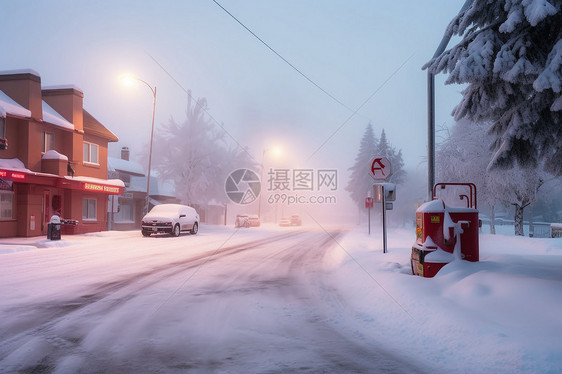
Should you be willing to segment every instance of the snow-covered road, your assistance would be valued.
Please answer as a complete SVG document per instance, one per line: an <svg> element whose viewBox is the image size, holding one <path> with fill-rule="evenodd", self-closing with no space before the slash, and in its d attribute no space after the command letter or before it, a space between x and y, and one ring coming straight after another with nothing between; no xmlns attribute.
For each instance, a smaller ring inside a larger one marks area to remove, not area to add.
<svg viewBox="0 0 562 374"><path fill-rule="evenodd" d="M434 279L411 276L410 254L415 235L414 228L394 228L389 233L389 253L382 253L380 233L367 234L365 227L355 227L348 231L317 226L302 230L269 226L239 230L229 227L203 226L196 236L184 234L177 238L166 236L143 238L139 232L107 232L63 237L59 242L38 238L0 239L0 373L285 373L292 372L315 373L410 373L414 372L478 374L545 373L562 373L562 318L562 238L546 239L480 234L480 262L456 261L444 267Z"/></svg>
<svg viewBox="0 0 562 374"><path fill-rule="evenodd" d="M93 373L186 372L195 373L285 373L290 372L317 373L422 372L419 365L414 366L384 348L384 343L345 327L342 316L345 308L326 268L325 256L336 244L341 231L254 231L250 234L211 229L196 236L140 238L140 233L101 233L96 237L83 236L69 239L59 248L19 254L3 261L0 279L4 298L0 305L0 372Z"/></svg>

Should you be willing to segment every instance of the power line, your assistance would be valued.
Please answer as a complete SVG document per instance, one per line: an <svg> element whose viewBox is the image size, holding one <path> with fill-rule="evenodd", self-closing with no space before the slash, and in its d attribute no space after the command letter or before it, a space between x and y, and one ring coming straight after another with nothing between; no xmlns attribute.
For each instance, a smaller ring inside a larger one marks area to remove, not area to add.
<svg viewBox="0 0 562 374"><path fill-rule="evenodd" d="M272 52L308 81L316 87L333 100L350 111L354 113L354 110L331 94L310 78L294 65L274 49L267 43L237 18L220 4L215 0L211 0L232 18L265 46Z"/></svg>
<svg viewBox="0 0 562 374"><path fill-rule="evenodd" d="M307 159L307 161L309 160L329 142L360 110L387 84L393 76L397 74L408 61L412 58L414 54L412 54L375 90L356 110L354 110L352 114L333 132L327 137L324 141Z"/></svg>
<svg viewBox="0 0 562 374"><path fill-rule="evenodd" d="M230 134L219 121L215 119L203 105L199 101L194 99L190 91L183 87L183 86L164 66L151 55L152 54L147 53L150 58L175 82L196 104L198 106L207 114L209 118L213 120L240 148L253 160L257 162L255 158L249 153L247 149L238 142L235 137Z"/></svg>

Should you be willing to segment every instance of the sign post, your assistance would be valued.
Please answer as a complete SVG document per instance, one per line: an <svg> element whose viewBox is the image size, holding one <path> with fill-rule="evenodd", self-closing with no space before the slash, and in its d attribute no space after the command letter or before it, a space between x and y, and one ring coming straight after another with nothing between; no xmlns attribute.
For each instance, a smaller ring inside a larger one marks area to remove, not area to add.
<svg viewBox="0 0 562 374"><path fill-rule="evenodd" d="M365 206L368 210L368 230L369 236L371 233L371 208L373 207L373 203L374 199L369 195L371 195L371 191L370 190L368 194L369 196L365 198Z"/></svg>
<svg viewBox="0 0 562 374"><path fill-rule="evenodd" d="M390 161L385 157L374 157L370 163L369 174L375 181L384 182L389 178L392 172ZM383 235L383 253L387 253L387 240L386 217L386 195L384 183L378 183L373 186L374 188L373 192L375 197L377 197L377 201L382 203L382 213Z"/></svg>
<svg viewBox="0 0 562 374"><path fill-rule="evenodd" d="M382 199L382 213L383 233L383 253L387 253L387 237L386 216L386 202L384 184L381 185Z"/></svg>

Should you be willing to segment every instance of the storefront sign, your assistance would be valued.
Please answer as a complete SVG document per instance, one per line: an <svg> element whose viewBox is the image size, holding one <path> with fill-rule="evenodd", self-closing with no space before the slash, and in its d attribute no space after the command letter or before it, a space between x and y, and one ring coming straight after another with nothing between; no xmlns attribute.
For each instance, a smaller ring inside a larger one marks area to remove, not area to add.
<svg viewBox="0 0 562 374"><path fill-rule="evenodd" d="M85 190L90 191L101 192L119 194L121 193L120 187L104 185L91 183L84 183L83 188Z"/></svg>
<svg viewBox="0 0 562 374"><path fill-rule="evenodd" d="M21 173L13 172L9 172L4 170L0 170L0 178L9 178L22 180L25 179L25 174Z"/></svg>
<svg viewBox="0 0 562 374"><path fill-rule="evenodd" d="M25 174L19 173L11 173L11 177L14 179L18 179L22 180L25 179Z"/></svg>

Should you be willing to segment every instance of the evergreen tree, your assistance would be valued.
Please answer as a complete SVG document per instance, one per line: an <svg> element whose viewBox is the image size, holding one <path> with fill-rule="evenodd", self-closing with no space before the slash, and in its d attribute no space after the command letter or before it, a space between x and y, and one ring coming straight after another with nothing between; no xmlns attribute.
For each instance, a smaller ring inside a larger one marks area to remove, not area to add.
<svg viewBox="0 0 562 374"><path fill-rule="evenodd" d="M352 172L345 190L349 192L352 199L358 206L360 208L364 207L365 198L372 189L373 179L369 176L368 171L369 163L375 155L377 144L377 140L370 122L367 126L361 141L359 151L355 159L354 165L348 169Z"/></svg>
<svg viewBox="0 0 562 374"><path fill-rule="evenodd" d="M494 154L489 165L493 167L508 168L514 166L516 161L523 166L535 167L543 161L545 169L554 174L562 175L562 27L561 16L562 0L474 0L470 7L452 20L446 31L447 36L457 35L463 38L460 42L424 66L435 74L442 72L450 73L446 83L467 84L461 101L453 111L456 120L466 118L475 123L490 123L490 131L494 136L493 146Z"/></svg>
<svg viewBox="0 0 562 374"><path fill-rule="evenodd" d="M397 153L395 149L391 146L387 139L384 128L381 133L380 139L376 148L376 155L386 157L390 162L392 171L392 175L390 177L386 182L392 183L399 184L403 182L406 174L403 168L404 164L401 150Z"/></svg>

